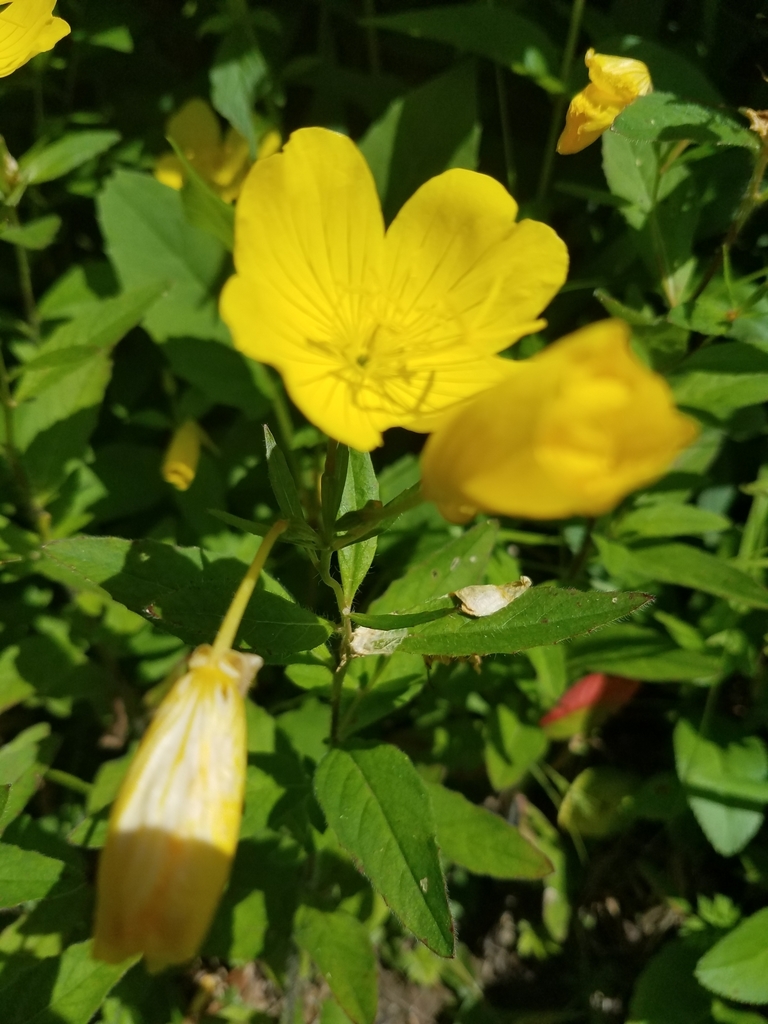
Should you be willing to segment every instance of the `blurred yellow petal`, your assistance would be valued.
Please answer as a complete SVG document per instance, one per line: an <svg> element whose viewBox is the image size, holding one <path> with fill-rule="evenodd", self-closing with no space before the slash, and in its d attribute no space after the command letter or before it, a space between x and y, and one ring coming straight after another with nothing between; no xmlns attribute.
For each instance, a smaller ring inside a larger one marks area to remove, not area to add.
<svg viewBox="0 0 768 1024"><path fill-rule="evenodd" d="M386 234L372 176L360 152L348 138L323 129L305 129L293 134L283 152L253 166L236 207L235 275L224 288L220 308L240 351L278 368L294 401L310 420L333 437L364 451L381 443L381 431L393 426L431 430L449 408L504 377L509 364L494 354L542 325L538 314L566 279L566 248L551 229L535 222L515 223L517 205L502 186L484 175L462 170L449 171L427 182L406 204Z"/></svg>
<svg viewBox="0 0 768 1024"><path fill-rule="evenodd" d="M184 181L184 169L182 164L178 157L172 153L168 153L158 158L155 166L154 175L157 180L166 185L178 191L183 187Z"/></svg>
<svg viewBox="0 0 768 1024"><path fill-rule="evenodd" d="M273 155L279 151L282 145L282 135L277 129L269 129L262 137L259 142L257 152L257 159L265 159Z"/></svg>
<svg viewBox="0 0 768 1024"><path fill-rule="evenodd" d="M174 433L164 458L162 466L162 475L165 481L173 485L177 490L186 491L192 483L195 477L200 455L202 432L195 421L189 420L182 424Z"/></svg>
<svg viewBox="0 0 768 1024"><path fill-rule="evenodd" d="M423 494L436 503L451 521L464 522L478 510L537 519L561 518L573 515L598 515L610 510L631 491L658 478L699 432L694 422L677 411L665 380L639 363L629 347L629 328L620 320L607 320L579 330L528 360L513 364L513 372L499 385L473 399L428 440L422 460Z"/></svg>
<svg viewBox="0 0 768 1024"><path fill-rule="evenodd" d="M11 0L0 12L0 77L6 77L38 54L50 50L57 42L71 31L69 24L61 18L53 17L55 0Z"/></svg>
<svg viewBox="0 0 768 1024"><path fill-rule="evenodd" d="M166 135L173 139L192 162L196 154L209 153L217 150L221 144L221 128L216 114L205 100L198 98L192 98L170 117L166 126Z"/></svg>
<svg viewBox="0 0 768 1024"><path fill-rule="evenodd" d="M260 657L229 651L217 658L208 644L198 648L190 659L188 672L175 685L160 706L127 773L111 813L107 840L99 862L94 957L115 964L137 954L145 955L150 971L186 961L197 953L209 927L229 873L239 834L246 769L246 728L243 696L261 664Z"/></svg>
<svg viewBox="0 0 768 1024"><path fill-rule="evenodd" d="M599 54L590 48L585 57L591 83L572 99L566 115L566 123L557 145L558 152L564 155L572 154L580 151L595 141L607 130L623 109L637 98L652 92L652 83L648 67L641 61L630 58Z"/></svg>

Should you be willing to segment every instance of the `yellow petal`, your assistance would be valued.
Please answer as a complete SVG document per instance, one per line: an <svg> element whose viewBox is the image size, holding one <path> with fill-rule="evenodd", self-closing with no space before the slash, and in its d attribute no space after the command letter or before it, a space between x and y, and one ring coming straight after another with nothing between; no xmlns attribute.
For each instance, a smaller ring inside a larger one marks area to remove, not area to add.
<svg viewBox="0 0 768 1024"><path fill-rule="evenodd" d="M246 731L243 695L262 659L230 651L217 660L207 645L194 651L187 673L175 685L161 705L127 773L111 815L107 840L99 862L94 957L113 963L143 953L151 970L190 959L198 950L209 927L228 875L239 835L246 766Z"/></svg>
<svg viewBox="0 0 768 1024"><path fill-rule="evenodd" d="M170 117L166 126L166 135L172 138L183 151L190 154L217 150L221 144L221 130L216 114L207 102L200 98L192 98Z"/></svg>
<svg viewBox="0 0 768 1024"><path fill-rule="evenodd" d="M38 54L52 49L57 42L72 30L65 20L51 16L56 0L11 0L0 13L0 77L7 76Z"/></svg>
<svg viewBox="0 0 768 1024"><path fill-rule="evenodd" d="M472 400L427 442L422 460L423 491L452 520L465 521L475 509L531 518L560 518L572 515L599 515L609 510L633 490L658 478L697 434L697 425L676 410L668 387L663 378L644 367L630 351L628 327L621 321L609 320L589 326L554 344L530 360L514 364L515 370L502 384Z"/></svg>
<svg viewBox="0 0 768 1024"><path fill-rule="evenodd" d="M483 353L495 353L544 325L538 316L567 279L568 249L554 231L545 224L528 220L516 223L517 203L502 185L486 175L455 168L425 182L401 209L387 232L384 283L395 305L414 322L427 316L443 320L446 342L467 345Z"/></svg>
<svg viewBox="0 0 768 1024"><path fill-rule="evenodd" d="M173 485L177 490L186 491L192 483L195 477L200 455L201 443L201 430L195 421L189 420L182 424L174 433L165 455L162 467L162 475L165 481Z"/></svg>
<svg viewBox="0 0 768 1024"><path fill-rule="evenodd" d="M585 56L585 62L589 70L590 79L600 91L615 98L616 101L627 105L635 99L652 91L652 83L649 69L645 63L636 59L619 56L598 54L591 48Z"/></svg>
<svg viewBox="0 0 768 1024"><path fill-rule="evenodd" d="M225 201L230 202L237 198L242 188L250 163L249 147L245 138L231 127L227 132L219 154L219 161L213 176L213 183L216 187Z"/></svg>
<svg viewBox="0 0 768 1024"><path fill-rule="evenodd" d="M557 151L563 155L568 155L581 151L601 136L610 126L627 104L618 102L609 95L602 92L594 85L589 85L581 92L574 96L567 111L565 127L557 143Z"/></svg>
<svg viewBox="0 0 768 1024"><path fill-rule="evenodd" d="M261 138L258 144L257 153L257 159L265 159L279 152L282 145L282 137L280 132L275 129L269 129Z"/></svg>
<svg viewBox="0 0 768 1024"><path fill-rule="evenodd" d="M176 190L181 190L184 184L184 169L182 164L178 157L173 153L169 153L163 155L157 159L155 166L154 173L155 178L162 183Z"/></svg>

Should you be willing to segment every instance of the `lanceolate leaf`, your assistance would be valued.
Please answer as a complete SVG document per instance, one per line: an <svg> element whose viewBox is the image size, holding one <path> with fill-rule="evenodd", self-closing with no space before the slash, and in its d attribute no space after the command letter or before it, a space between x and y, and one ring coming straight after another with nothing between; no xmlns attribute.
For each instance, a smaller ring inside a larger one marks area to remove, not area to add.
<svg viewBox="0 0 768 1024"><path fill-rule="evenodd" d="M327 913L308 906L301 906L297 912L294 924L294 937L298 946L312 957L339 1003L354 1024L374 1024L377 1007L377 975L376 960L366 927L354 917L342 911Z"/></svg>
<svg viewBox="0 0 768 1024"><path fill-rule="evenodd" d="M405 754L393 746L383 744L375 746L354 746L333 749L319 765L315 777L315 792L328 821L338 838L405 926L432 950L445 958L453 956L455 940L452 920L435 839L435 827L430 800L423 782Z"/></svg>
<svg viewBox="0 0 768 1024"><path fill-rule="evenodd" d="M436 821L438 842L443 853L448 859L474 873L505 879L524 878L541 878L553 870L550 860L500 816L472 803L461 794L437 784L428 784L428 789Z"/></svg>
<svg viewBox="0 0 768 1024"><path fill-rule="evenodd" d="M494 615L479 619L470 619L464 616L449 616L409 630L398 649L403 652L433 655L466 656L474 654L513 653L531 648L554 643L591 631L625 616L645 606L651 599L649 595L641 593L622 593L618 594L561 590L549 587L537 587L530 590L517 600Z"/></svg>
<svg viewBox="0 0 768 1024"><path fill-rule="evenodd" d="M180 548L154 541L129 541L118 538L86 536L53 542L47 546L39 568L49 577L79 588L102 590L152 622L190 644L211 643L246 568L243 563L233 559L210 560L200 548ZM308 650L325 642L331 631L331 624L274 592L276 586L263 578L247 608L238 636L238 643L244 642L268 660L279 662L291 653Z"/></svg>

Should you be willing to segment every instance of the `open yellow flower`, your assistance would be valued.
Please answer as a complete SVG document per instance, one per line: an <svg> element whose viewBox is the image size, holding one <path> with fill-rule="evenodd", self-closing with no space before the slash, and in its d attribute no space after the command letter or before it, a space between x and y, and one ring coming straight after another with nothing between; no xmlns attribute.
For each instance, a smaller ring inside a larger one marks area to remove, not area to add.
<svg viewBox="0 0 768 1024"><path fill-rule="evenodd" d="M115 964L133 955L144 954L150 971L186 961L197 952L209 927L229 874L239 834L246 768L246 722L243 696L262 662L258 656L228 651L217 657L206 644L193 652L187 672L164 699L129 769L111 814L108 836L99 864L97 913L93 956Z"/></svg>
<svg viewBox="0 0 768 1024"><path fill-rule="evenodd" d="M51 50L56 43L71 31L69 24L64 20L52 15L56 0L10 0L0 13L0 77L8 76L39 53Z"/></svg>
<svg viewBox="0 0 768 1024"><path fill-rule="evenodd" d="M446 409L504 378L511 364L495 354L543 325L538 316L566 279L568 257L564 244L550 227L532 220L516 223L517 203L499 183L481 173L452 169L426 182L403 207L386 233L373 178L362 154L349 138L323 128L295 131L282 153L256 164L249 173L236 207L235 274L224 287L220 309L239 350L280 370L291 398L313 424L338 440L366 452L381 443L384 429L400 425L416 430L432 429Z"/></svg>
<svg viewBox="0 0 768 1024"><path fill-rule="evenodd" d="M175 430L165 455L161 469L163 479L180 491L186 491L190 486L195 478L201 450L202 432L195 420L188 420Z"/></svg>
<svg viewBox="0 0 768 1024"><path fill-rule="evenodd" d="M467 522L478 510L537 519L604 514L633 490L658 478L698 433L697 424L676 410L668 384L657 374L645 367L631 352L629 327L621 320L611 319L590 325L557 342L530 359L513 364L514 372L502 383L472 400L427 441L422 459L423 492L451 522Z"/></svg>
<svg viewBox="0 0 768 1024"><path fill-rule="evenodd" d="M611 125L622 110L640 96L646 95L652 91L652 83L648 67L641 61L631 58L599 54L590 48L585 57L591 83L571 100L566 117L566 124L557 144L557 151L562 154L572 154L580 151L598 139Z"/></svg>
<svg viewBox="0 0 768 1024"><path fill-rule="evenodd" d="M223 136L217 115L206 101L194 97L183 105L168 121L166 133L180 148L191 165L204 180L213 187L225 201L230 202L238 196L250 164L248 142L231 126ZM164 184L178 190L182 189L185 179L184 165L174 153L167 153L158 159L155 169L155 177ZM279 149L281 142L280 133L273 129L267 131L260 141L257 155L259 159L271 155Z"/></svg>

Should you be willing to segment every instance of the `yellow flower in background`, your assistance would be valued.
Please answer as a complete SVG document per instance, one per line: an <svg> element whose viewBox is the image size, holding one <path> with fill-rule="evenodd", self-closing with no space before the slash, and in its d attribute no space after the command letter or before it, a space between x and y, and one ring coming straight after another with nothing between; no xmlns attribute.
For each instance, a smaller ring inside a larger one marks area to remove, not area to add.
<svg viewBox="0 0 768 1024"><path fill-rule="evenodd" d="M207 102L198 98L193 98L183 105L168 121L166 133L180 148L191 165L204 180L213 187L225 201L230 202L238 196L251 162L247 141L231 126L223 136L217 115ZM174 153L168 153L158 159L155 169L155 177L164 184L178 190L182 189L185 179L184 165ZM268 129L260 141L257 154L258 160L279 151L282 140L279 131Z"/></svg>
<svg viewBox="0 0 768 1024"><path fill-rule="evenodd" d="M221 311L239 351L279 369L291 398L311 422L336 439L365 452L380 444L383 430L397 425L419 430L433 429L446 409L506 377L511 364L495 354L543 325L538 315L565 282L568 259L565 245L550 227L532 220L516 221L517 203L497 181L475 172L454 168L426 182L403 207L386 232L373 178L364 157L350 139L319 127L295 131L282 153L254 165L236 206L235 273L222 292Z"/></svg>
<svg viewBox="0 0 768 1024"><path fill-rule="evenodd" d="M71 32L68 22L52 15L56 0L9 0L0 13L0 77L8 76L39 53L51 50L58 41Z"/></svg>
<svg viewBox="0 0 768 1024"><path fill-rule="evenodd" d="M617 116L634 100L651 92L652 84L649 69L643 62L632 58L598 54L590 48L585 57L591 83L572 99L566 115L566 124L557 144L557 151L562 154L572 154L580 151L598 139L611 125Z"/></svg>
<svg viewBox="0 0 768 1024"><path fill-rule="evenodd" d="M423 492L451 522L465 522L479 510L536 519L549 519L606 513L633 490L658 478L698 433L696 423L676 410L668 384L657 374L645 367L631 352L629 327L621 320L611 319L590 325L558 341L530 359L512 364L514 371L503 383L473 399L427 442L422 459Z"/></svg>
<svg viewBox="0 0 768 1024"><path fill-rule="evenodd" d="M163 461L161 472L164 480L174 486L177 490L186 491L194 480L196 473L200 455L202 432L196 421L188 420L175 430Z"/></svg>
<svg viewBox="0 0 768 1024"><path fill-rule="evenodd" d="M244 696L262 662L259 657L228 650L218 657L211 646L202 645L190 657L189 670L175 685L161 704L126 775L111 813L107 840L100 859L97 883L97 908L93 956L113 964L138 954L145 955L150 971L186 961L196 954L209 928L228 876L239 836L247 759Z"/></svg>

